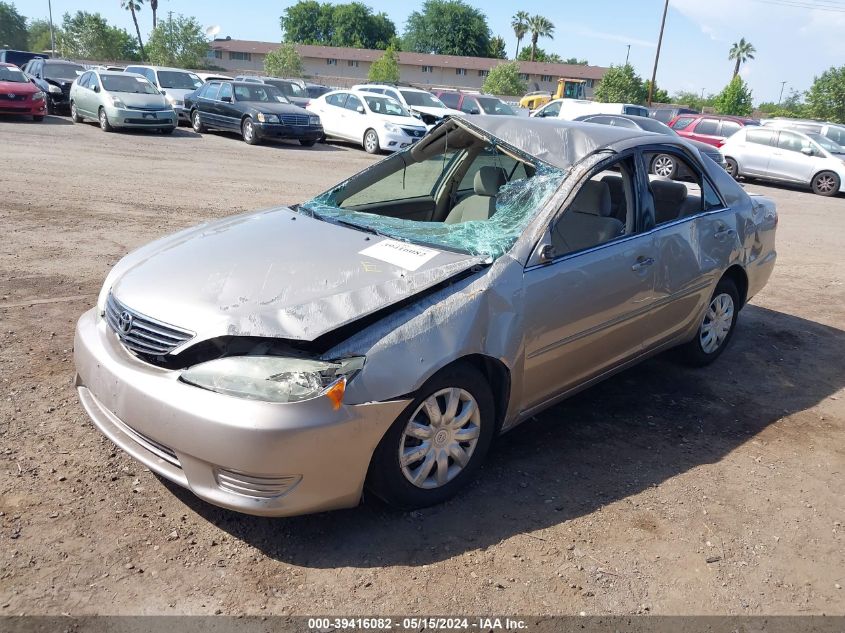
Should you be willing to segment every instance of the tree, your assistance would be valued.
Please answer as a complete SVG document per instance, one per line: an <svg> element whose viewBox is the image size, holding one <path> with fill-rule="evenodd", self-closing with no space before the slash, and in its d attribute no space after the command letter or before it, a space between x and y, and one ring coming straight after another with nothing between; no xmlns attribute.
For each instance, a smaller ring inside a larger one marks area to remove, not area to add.
<svg viewBox="0 0 845 633"><path fill-rule="evenodd" d="M529 18L527 25L528 29L531 34L531 44L532 44L530 61L535 61L538 39L543 36L553 40L554 24L548 18L539 15L535 15Z"/></svg>
<svg viewBox="0 0 845 633"><path fill-rule="evenodd" d="M49 50L51 46L50 25L48 21L43 19L30 20L28 29L27 44L26 50L38 52Z"/></svg>
<svg viewBox="0 0 845 633"><path fill-rule="evenodd" d="M531 15L526 11L518 11L512 18L511 26L512 26L514 34L517 39L517 44L514 58L519 59L519 49L522 40L529 30L527 25Z"/></svg>
<svg viewBox="0 0 845 633"><path fill-rule="evenodd" d="M705 107L712 107L715 97L714 93L704 97L697 93L689 91L680 91L671 96L671 102L675 104L688 106L687 107L701 111Z"/></svg>
<svg viewBox="0 0 845 633"><path fill-rule="evenodd" d="M594 100L601 102L617 102L639 104L645 103L647 96L647 90L643 81L634 71L633 66L627 64L618 66L611 65L595 89Z"/></svg>
<svg viewBox="0 0 845 633"><path fill-rule="evenodd" d="M565 58L562 63L573 65L589 65L588 60L584 59L580 59L575 57Z"/></svg>
<svg viewBox="0 0 845 633"><path fill-rule="evenodd" d="M398 83L400 79L400 72L398 62L398 56L396 52L392 47L388 47L385 51L382 57L371 64L368 75L368 81L379 82Z"/></svg>
<svg viewBox="0 0 845 633"><path fill-rule="evenodd" d="M26 50L28 39L28 32L25 18L17 10L14 4L4 2L0 2L0 48L22 49Z"/></svg>
<svg viewBox="0 0 845 633"><path fill-rule="evenodd" d="M396 36L395 24L384 13L374 14L371 8L360 2L333 5L329 3L321 4L315 0L301 0L285 10L280 20L285 41L294 43L344 47L386 49Z"/></svg>
<svg viewBox="0 0 845 633"><path fill-rule="evenodd" d="M713 105L716 113L741 116L748 116L753 112L752 97L751 92L742 78L737 75L731 81L715 99Z"/></svg>
<svg viewBox="0 0 845 633"><path fill-rule="evenodd" d="M810 116L805 105L802 100L804 94L792 88L788 95L779 103L765 102L758 105L756 109L770 117L781 117L806 118Z"/></svg>
<svg viewBox="0 0 845 633"><path fill-rule="evenodd" d="M547 53L544 49L537 47L534 51L530 48L524 48L520 53L517 58L520 61L533 61L545 63L564 63L563 59L556 53ZM530 59L533 52L534 60Z"/></svg>
<svg viewBox="0 0 845 633"><path fill-rule="evenodd" d="M806 96L806 102L807 110L813 118L845 124L845 65L838 67L832 67L816 78Z"/></svg>
<svg viewBox="0 0 845 633"><path fill-rule="evenodd" d="M161 23L151 32L148 42L148 48L149 58L152 63L162 65L170 65L188 68L196 68L203 64L207 56L209 45L203 29L199 22L194 18L180 14Z"/></svg>
<svg viewBox="0 0 845 633"><path fill-rule="evenodd" d="M123 29L112 26L98 13L91 13L78 10L73 16L69 13L64 14L61 28L56 39L64 55L75 58L93 60L130 60L137 57L137 45L131 35Z"/></svg>
<svg viewBox="0 0 845 633"><path fill-rule="evenodd" d="M295 45L291 43L284 43L277 49L267 54L264 61L264 65L266 74L271 76L286 77L301 77L304 73L304 69L301 57L297 51Z"/></svg>
<svg viewBox="0 0 845 633"><path fill-rule="evenodd" d="M671 98L668 92L660 88L655 84L654 90L652 96L652 103L661 103L665 104L671 102ZM651 81L646 79L645 84L645 89L646 95L648 94Z"/></svg>
<svg viewBox="0 0 845 633"><path fill-rule="evenodd" d="M512 96L520 96L524 94L526 90L525 84L520 77L520 66L518 62L514 61L512 62L499 64L491 69L483 85L483 91L490 94Z"/></svg>
<svg viewBox="0 0 845 633"><path fill-rule="evenodd" d="M486 57L502 59L507 59L506 46L505 40L499 36L491 37L489 50Z"/></svg>
<svg viewBox="0 0 845 633"><path fill-rule="evenodd" d="M741 64L745 63L748 59L754 59L755 48L751 43L746 41L743 36L740 41L733 44L730 49L728 58L735 61L733 77L737 76L739 72Z"/></svg>
<svg viewBox="0 0 845 633"><path fill-rule="evenodd" d="M143 0L121 0L120 6L124 9L130 11L134 23L142 60L146 58L144 47L137 18L137 12L141 10L143 2Z"/></svg>
<svg viewBox="0 0 845 633"><path fill-rule="evenodd" d="M409 51L448 55L486 57L490 49L490 32L485 15L479 10L469 5L462 0L425 0L421 11L413 11L407 20L403 41L403 49Z"/></svg>
<svg viewBox="0 0 845 633"><path fill-rule="evenodd" d="M151 9L152 15L152 26L154 30L157 25L157 18L158 0L149 0L149 4Z"/></svg>

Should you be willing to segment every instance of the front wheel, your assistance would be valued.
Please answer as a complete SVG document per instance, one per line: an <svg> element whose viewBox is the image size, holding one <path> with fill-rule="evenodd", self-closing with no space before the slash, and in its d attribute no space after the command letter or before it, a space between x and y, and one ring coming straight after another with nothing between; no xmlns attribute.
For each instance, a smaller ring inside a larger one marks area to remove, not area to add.
<svg viewBox="0 0 845 633"><path fill-rule="evenodd" d="M115 131L113 127L110 123L104 108L100 108L98 116L99 121L101 129L106 132L110 132Z"/></svg>
<svg viewBox="0 0 845 633"><path fill-rule="evenodd" d="M818 173L812 180L812 189L815 194L828 197L836 195L839 191L841 183L839 176L833 172L828 171Z"/></svg>
<svg viewBox="0 0 845 633"><path fill-rule="evenodd" d="M684 359L688 364L696 366L704 366L713 362L724 351L733 335L738 315L740 304L739 294L735 284L732 280L726 278L719 281L709 303L694 339L683 346L681 350Z"/></svg>
<svg viewBox="0 0 845 633"><path fill-rule="evenodd" d="M303 146L308 147L312 147L316 144L316 140L310 140L300 139L299 143Z"/></svg>
<svg viewBox="0 0 845 633"><path fill-rule="evenodd" d="M77 107L75 102L71 102L71 119L73 123L80 123L84 120L79 114Z"/></svg>
<svg viewBox="0 0 845 633"><path fill-rule="evenodd" d="M160 128L161 133L166 135L170 135L175 131L176 127L177 126L172 126L170 127Z"/></svg>
<svg viewBox="0 0 845 633"><path fill-rule="evenodd" d="M665 154L658 154L652 162L652 173L664 178L673 179L677 172L677 163L675 159L669 155Z"/></svg>
<svg viewBox="0 0 845 633"><path fill-rule="evenodd" d="M33 121L38 122L40 122L44 120L44 115L33 115Z"/></svg>
<svg viewBox="0 0 845 633"><path fill-rule="evenodd" d="M250 117L244 119L242 126L242 138L247 144L254 145L259 142L258 134L257 134L254 123Z"/></svg>
<svg viewBox="0 0 845 633"><path fill-rule="evenodd" d="M736 160L727 156L725 159L725 169L728 174L735 180L739 180L739 173L738 164Z"/></svg>
<svg viewBox="0 0 845 633"><path fill-rule="evenodd" d="M371 154L375 154L379 153L380 149L379 139L377 133L372 129L368 129L365 134L363 145L366 152Z"/></svg>
<svg viewBox="0 0 845 633"><path fill-rule="evenodd" d="M368 488L387 503L401 509L412 509L440 503L451 497L472 480L485 458L495 433L495 406L489 385L481 373L469 364L459 364L443 370L425 383L414 400L391 426L375 450L367 477Z"/></svg>
<svg viewBox="0 0 845 633"><path fill-rule="evenodd" d="M191 116L192 129L197 133L205 133L208 129L206 125L201 121L201 117L199 111L195 109L192 113Z"/></svg>

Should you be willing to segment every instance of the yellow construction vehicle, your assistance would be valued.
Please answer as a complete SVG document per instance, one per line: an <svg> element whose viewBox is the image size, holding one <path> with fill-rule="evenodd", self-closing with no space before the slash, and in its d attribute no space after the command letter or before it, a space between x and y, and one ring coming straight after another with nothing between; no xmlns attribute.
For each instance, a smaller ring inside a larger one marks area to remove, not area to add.
<svg viewBox="0 0 845 633"><path fill-rule="evenodd" d="M566 98L581 99L585 99L585 91L586 79L559 78L557 89L554 95L544 91L531 92L526 94L519 102L520 107L534 110L554 99Z"/></svg>

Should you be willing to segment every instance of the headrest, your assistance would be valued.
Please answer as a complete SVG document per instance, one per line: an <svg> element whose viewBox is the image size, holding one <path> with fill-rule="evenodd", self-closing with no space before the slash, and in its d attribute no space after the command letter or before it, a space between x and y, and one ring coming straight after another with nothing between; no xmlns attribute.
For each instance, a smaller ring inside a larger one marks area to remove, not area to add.
<svg viewBox="0 0 845 633"><path fill-rule="evenodd" d="M659 179L655 179L650 182L651 189L654 197L655 203L664 204L679 205L683 202L687 195L687 187L683 184L669 180Z"/></svg>
<svg viewBox="0 0 845 633"><path fill-rule="evenodd" d="M576 196L570 207L572 211L580 213L594 215L602 217L609 217L611 214L611 198L608 184L602 181L588 180L584 184Z"/></svg>
<svg viewBox="0 0 845 633"><path fill-rule="evenodd" d="M482 166L476 174L474 180L474 190L477 195L489 197L495 197L498 193L499 188L506 183L507 179L505 171L501 167L491 166Z"/></svg>

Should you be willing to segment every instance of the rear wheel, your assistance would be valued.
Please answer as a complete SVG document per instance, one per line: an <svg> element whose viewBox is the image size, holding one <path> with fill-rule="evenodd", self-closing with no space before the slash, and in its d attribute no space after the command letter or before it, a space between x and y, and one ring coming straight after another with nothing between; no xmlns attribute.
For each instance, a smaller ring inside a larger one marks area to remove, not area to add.
<svg viewBox="0 0 845 633"><path fill-rule="evenodd" d="M259 140L254 123L250 117L246 117L242 123L241 129L243 140L248 144L253 145L257 144Z"/></svg>
<svg viewBox="0 0 845 633"><path fill-rule="evenodd" d="M365 132L363 145L366 152L372 154L377 154L380 150L379 139L377 134L374 129L369 129Z"/></svg>
<svg viewBox="0 0 845 633"><path fill-rule="evenodd" d="M197 133L204 133L208 131L207 126L202 122L200 113L196 108L191 114L191 121L193 130Z"/></svg>
<svg viewBox="0 0 845 633"><path fill-rule="evenodd" d="M715 361L727 346L733 334L738 315L740 304L739 294L735 284L731 279L723 278L717 285L703 317L698 331L694 339L683 346L680 351L687 363L696 366L704 366Z"/></svg>
<svg viewBox="0 0 845 633"><path fill-rule="evenodd" d="M818 174L812 179L812 189L815 194L823 196L832 196L839 192L841 182L838 175L830 171L825 171Z"/></svg>
<svg viewBox="0 0 845 633"><path fill-rule="evenodd" d="M301 145L307 147L311 147L315 145L316 141L317 140L308 140L300 139L300 141L299 141Z"/></svg>
<svg viewBox="0 0 845 633"><path fill-rule="evenodd" d="M737 181L739 178L739 173L738 164L736 160L727 156L725 159L725 169L728 174Z"/></svg>
<svg viewBox="0 0 845 633"><path fill-rule="evenodd" d="M110 123L103 107L99 109L98 117L101 129L106 132L110 132L115 131L113 127Z"/></svg>
<svg viewBox="0 0 845 633"><path fill-rule="evenodd" d="M674 178L677 172L677 161L669 155L665 154L659 154L653 159L651 169L652 173L659 176L670 179Z"/></svg>
<svg viewBox="0 0 845 633"><path fill-rule="evenodd" d="M71 113L71 118L72 122L76 123L80 123L84 120L79 114L77 107L75 102L71 102L71 107L70 105Z"/></svg>

